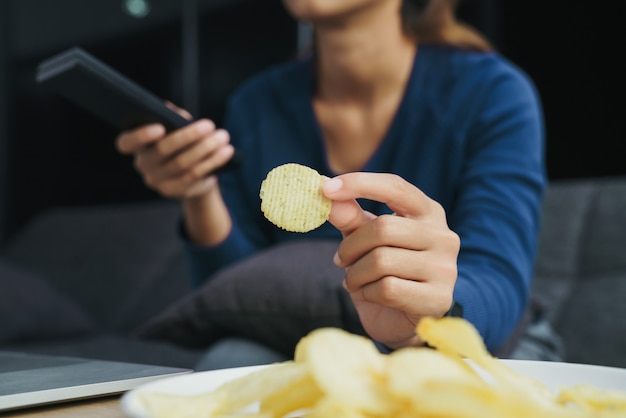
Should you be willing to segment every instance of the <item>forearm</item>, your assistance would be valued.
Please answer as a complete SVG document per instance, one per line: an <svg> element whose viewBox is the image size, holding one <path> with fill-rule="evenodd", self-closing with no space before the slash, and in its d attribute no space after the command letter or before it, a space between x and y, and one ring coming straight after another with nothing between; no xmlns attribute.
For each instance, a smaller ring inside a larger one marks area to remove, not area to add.
<svg viewBox="0 0 626 418"><path fill-rule="evenodd" d="M207 194L197 197L184 199L182 203L182 208L184 219L184 227L188 238L192 243L202 246L214 246L225 240L229 233L232 227L232 220L227 207L223 199L218 185L216 184Z"/></svg>
<svg viewBox="0 0 626 418"><path fill-rule="evenodd" d="M191 273L192 280L195 286L199 286L211 277L216 271L241 259L253 253L256 249L249 236L251 230L242 229L235 220L236 216L230 213L226 200L218 187L213 187L210 192L201 198L184 200L182 204L182 212L183 218L180 226L180 230ZM236 203L235 207L243 207ZM244 217L248 215L239 215Z"/></svg>

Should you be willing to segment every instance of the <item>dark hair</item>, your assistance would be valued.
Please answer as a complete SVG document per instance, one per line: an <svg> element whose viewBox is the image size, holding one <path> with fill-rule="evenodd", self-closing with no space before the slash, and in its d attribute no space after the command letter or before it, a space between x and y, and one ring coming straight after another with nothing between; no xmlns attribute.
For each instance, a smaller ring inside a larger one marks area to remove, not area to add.
<svg viewBox="0 0 626 418"><path fill-rule="evenodd" d="M403 28L407 33L414 34L418 31L420 20L424 11L428 6L431 0L402 0L401 13Z"/></svg>
<svg viewBox="0 0 626 418"><path fill-rule="evenodd" d="M488 40L481 34L469 25L459 22L456 18L456 9L460 0L402 0L401 9L401 16L403 29L406 34L416 37L420 42L431 43L447 44L466 49L482 51L488 51L493 49Z"/></svg>

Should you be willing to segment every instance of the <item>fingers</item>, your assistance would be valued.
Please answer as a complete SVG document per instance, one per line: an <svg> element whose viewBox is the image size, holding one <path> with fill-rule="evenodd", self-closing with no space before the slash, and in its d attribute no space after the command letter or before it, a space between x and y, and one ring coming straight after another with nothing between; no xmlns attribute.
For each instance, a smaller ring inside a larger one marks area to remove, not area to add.
<svg viewBox="0 0 626 418"><path fill-rule="evenodd" d="M346 271L344 286L350 294L363 325L371 335L378 335L381 341L396 343L400 346L414 343L414 325L419 318L426 315L441 316L449 309L457 276L457 261L460 244L459 236L449 229L443 208L413 185L396 175L379 173L348 173L325 181L322 186L324 194L333 201L329 221L342 232L344 237L333 260ZM385 203L395 214L376 217L362 209L356 200L362 198ZM390 321L396 324L389 328Z"/></svg>
<svg viewBox="0 0 626 418"><path fill-rule="evenodd" d="M157 153L165 159L195 143L200 139L208 136L214 133L216 129L215 125L212 121L205 119L193 123L183 128L177 130L173 132L161 141L158 141L154 146Z"/></svg>
<svg viewBox="0 0 626 418"><path fill-rule="evenodd" d="M426 313L433 315L443 315L449 308L454 287L458 273L457 260L460 244L458 236L446 227L392 215L383 215L369 222L343 239L338 248L335 259L337 265L346 269L344 288L353 295L359 295L364 301L395 309L399 309L411 315L420 315Z"/></svg>
<svg viewBox="0 0 626 418"><path fill-rule="evenodd" d="M196 124L179 130L167 136L151 146L135 151L136 156L135 167L146 176L149 183L157 182L164 178L176 177L187 171L192 171L192 174L204 175L203 168L207 165L209 172L226 162L221 158L214 159L206 164L198 165L209 156L216 154L224 147L231 148L228 144L230 139L228 133L223 130L215 130L212 121L201 121ZM231 157L234 150L227 150Z"/></svg>
<svg viewBox="0 0 626 418"><path fill-rule="evenodd" d="M455 251L458 246L458 237L448 229L444 210L439 204L428 197L417 188L396 175L377 173L349 173L325 181L322 186L324 194L333 200L329 221L344 234L344 239L338 250L339 266L346 267L374 248L380 246L392 246L417 250L425 250L429 248L441 247L444 252ZM357 203L356 198L365 198L386 203L396 214L376 217L363 210Z"/></svg>
<svg viewBox="0 0 626 418"><path fill-rule="evenodd" d="M165 158L176 152L186 147L200 138L208 135L212 133L216 130L214 123L207 119L203 119L177 130L166 136L165 128L159 124L154 124L148 125L129 131L124 132L118 137L116 142L118 150L124 154L130 154L135 153L149 146L154 146L158 154Z"/></svg>
<svg viewBox="0 0 626 418"><path fill-rule="evenodd" d="M123 132L119 135L116 141L118 151L124 154L132 154L145 147L156 143L165 137L166 133L165 127L160 124L149 124L136 129ZM174 142L181 142L180 134L187 138L209 133L215 129L214 123L209 120L201 120L196 123L177 131L172 135ZM170 102L166 102L166 105L188 120L192 119L191 114L183 109L179 108Z"/></svg>
<svg viewBox="0 0 626 418"><path fill-rule="evenodd" d="M213 182L205 181L208 175L225 164L234 154L234 149L230 143L230 137L227 131L221 129L217 129L212 121L204 119L192 123L185 127L166 135L164 128L160 125L150 125L131 131L122 133L118 139L117 143L119 151L128 154L135 154L135 168L142 174L145 184L167 197L178 198L190 197L190 193L195 196L213 187Z"/></svg>
<svg viewBox="0 0 626 418"><path fill-rule="evenodd" d="M366 285L377 281L386 276L392 276L411 281L425 283L442 280L452 283L456 280L457 268L454 256L449 258L448 253L431 251L418 251L402 248L381 246L374 249L346 269L346 290L353 292Z"/></svg>
<svg viewBox="0 0 626 418"><path fill-rule="evenodd" d="M376 217L372 214L363 210L355 200L349 200L347 201L333 201L329 218L329 222L342 232L345 237Z"/></svg>
<svg viewBox="0 0 626 418"><path fill-rule="evenodd" d="M452 303L452 289L446 285L427 285L423 283L401 279L393 276L385 276L379 280L362 287L350 295L356 304L363 303L374 304L391 308L403 313L405 317L419 318L425 316L440 316L449 310Z"/></svg>
<svg viewBox="0 0 626 418"><path fill-rule="evenodd" d="M440 216L445 215L439 204L433 201L415 186L395 174L379 173L355 172L341 175L324 183L323 188L325 194L334 201L343 201L364 198L384 203L393 211L401 216L414 218L435 213Z"/></svg>
<svg viewBox="0 0 626 418"><path fill-rule="evenodd" d="M178 175L168 175L162 171L156 173L160 176L150 178L146 176L145 181L149 186L158 190L164 195L168 197L188 197L195 196L200 194L214 184L213 176L206 177L212 172L226 163L234 154L234 149L230 144L216 151L210 158L200 161Z"/></svg>
<svg viewBox="0 0 626 418"><path fill-rule="evenodd" d="M229 143L229 134L224 130L217 130L211 134L201 139L197 140L170 159L165 164L165 170L170 173L175 174L182 173L191 169L197 166L196 170L203 171L201 163L210 155ZM168 156L174 153L168 150L164 154ZM208 169L214 168L214 164L208 164ZM164 155L160 151L159 154Z"/></svg>
<svg viewBox="0 0 626 418"><path fill-rule="evenodd" d="M122 132L118 137L116 141L116 145L119 152L123 154L131 154L150 145L155 143L164 137L166 132L164 126L159 124L150 124L130 131Z"/></svg>
<svg viewBox="0 0 626 418"><path fill-rule="evenodd" d="M416 251L436 251L446 254L457 255L459 246L459 239L457 235L448 229L446 225L442 225L431 222L402 217L395 215L383 215L363 224L360 228L344 238L337 250L338 266L345 267L353 264L359 259L378 247L386 247L401 248Z"/></svg>

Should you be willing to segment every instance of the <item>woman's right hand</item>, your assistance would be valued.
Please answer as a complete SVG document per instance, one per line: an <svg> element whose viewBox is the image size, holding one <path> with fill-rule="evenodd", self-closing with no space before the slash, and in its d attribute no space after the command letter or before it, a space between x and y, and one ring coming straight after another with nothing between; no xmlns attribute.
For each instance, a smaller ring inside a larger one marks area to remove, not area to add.
<svg viewBox="0 0 626 418"><path fill-rule="evenodd" d="M188 199L203 196L217 186L216 176L209 174L228 162L234 153L228 132L222 129L217 129L214 123L207 119L202 119L166 135L165 128L159 124L146 125L130 131L121 132L116 141L117 149L123 154L134 155L134 164L147 186L168 198Z"/></svg>

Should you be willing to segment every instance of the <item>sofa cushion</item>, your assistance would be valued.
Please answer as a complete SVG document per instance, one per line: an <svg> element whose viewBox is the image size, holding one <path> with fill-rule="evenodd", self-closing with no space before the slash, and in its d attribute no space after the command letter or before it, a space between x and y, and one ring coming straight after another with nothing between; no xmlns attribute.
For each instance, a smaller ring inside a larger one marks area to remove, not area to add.
<svg viewBox="0 0 626 418"><path fill-rule="evenodd" d="M580 256L583 251L583 237L586 232L586 219L593 203L593 199L596 189L596 183L592 180L562 180L560 181L552 181L546 192L542 209L542 222L539 239L538 256L536 262L535 271L538 276L565 277L572 277L578 274Z"/></svg>
<svg viewBox="0 0 626 418"><path fill-rule="evenodd" d="M0 260L0 318L2 318L0 328L0 343L29 340L42 340L86 333L93 330L94 326L90 318L77 305L54 289L40 276L8 262Z"/></svg>
<svg viewBox="0 0 626 418"><path fill-rule="evenodd" d="M174 304L168 309L138 329L138 335L147 338L163 339L187 346L206 347L226 335L250 338L291 356L299 339L314 329L325 326L342 327L359 333L363 333L355 310L342 286L344 271L333 264L332 260L338 241L318 240L307 240L284 243L259 253L217 273L201 288Z"/></svg>
<svg viewBox="0 0 626 418"><path fill-rule="evenodd" d="M578 261L580 269L580 276L585 277L618 273L626 273L626 180L614 178L607 178L602 180L598 180L596 190L591 199L593 203L587 217L583 223L585 231L581 244L581 255Z"/></svg>
<svg viewBox="0 0 626 418"><path fill-rule="evenodd" d="M179 216L179 204L173 201L157 200L147 202L76 207L54 208L41 213L20 230L5 248L4 257L25 266L46 277L57 290L78 304L92 317L98 328L106 331L126 333L152 317L174 301L192 289L185 264L185 260L175 227Z"/></svg>
<svg viewBox="0 0 626 418"><path fill-rule="evenodd" d="M557 329L566 343L566 357L568 362L598 364L607 366L626 367L626 306L624 299L626 295L626 271L618 274L602 274L579 281L575 286L569 298L563 308L563 312L556 324Z"/></svg>
<svg viewBox="0 0 626 418"><path fill-rule="evenodd" d="M585 250L584 239L586 231L586 221L591 210L596 189L596 182L588 179L582 180L573 180L552 181L546 193L542 209L542 226L540 231L534 277L533 289L536 295L541 295L543 300L547 301L545 314L550 322L554 323L561 313L562 305L567 301L575 281L579 274L581 256Z"/></svg>
<svg viewBox="0 0 626 418"><path fill-rule="evenodd" d="M626 314L626 305L623 301L626 296L626 185L626 176L588 179L566 179L551 182L544 202L543 213L543 226L540 236L538 257L535 272L534 291L549 303L548 318L565 343L566 361L626 367L626 326L622 319Z"/></svg>

